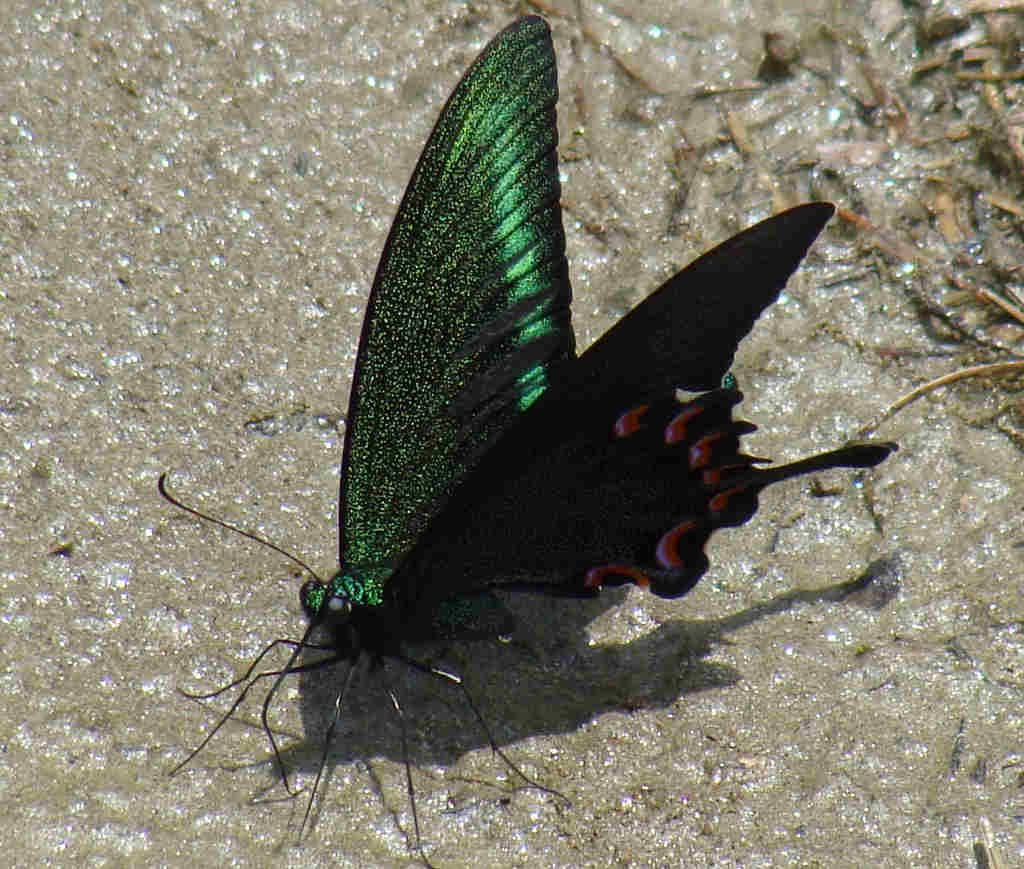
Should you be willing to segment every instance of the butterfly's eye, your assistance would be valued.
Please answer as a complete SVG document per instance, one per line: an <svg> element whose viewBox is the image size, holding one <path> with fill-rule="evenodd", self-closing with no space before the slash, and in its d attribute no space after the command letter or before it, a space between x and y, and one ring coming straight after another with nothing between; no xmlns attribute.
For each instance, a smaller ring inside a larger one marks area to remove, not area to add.
<svg viewBox="0 0 1024 869"><path fill-rule="evenodd" d="M353 606L348 597L343 594L335 593L328 596L326 600L326 611L324 615L334 621L346 619L352 612Z"/></svg>
<svg viewBox="0 0 1024 869"><path fill-rule="evenodd" d="M309 619L316 619L320 614L328 595L327 587L322 583L316 580L310 580L303 584L300 590L300 602Z"/></svg>

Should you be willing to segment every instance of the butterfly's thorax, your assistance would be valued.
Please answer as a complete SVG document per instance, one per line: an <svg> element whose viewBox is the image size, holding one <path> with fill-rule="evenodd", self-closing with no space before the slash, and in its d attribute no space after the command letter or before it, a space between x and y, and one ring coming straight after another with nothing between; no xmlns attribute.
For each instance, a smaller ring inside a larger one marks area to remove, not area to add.
<svg viewBox="0 0 1024 869"><path fill-rule="evenodd" d="M300 601L310 621L331 635L336 649L353 657L364 651L384 655L395 654L402 636L401 619L385 591L392 569L377 565L368 567L343 566L326 584L315 580L305 583L300 592Z"/></svg>
<svg viewBox="0 0 1024 869"><path fill-rule="evenodd" d="M390 657L398 654L406 637L401 623L392 607L382 604L380 605L367 605L354 607L351 617L350 628L352 635L357 638L359 651L364 651L376 656Z"/></svg>

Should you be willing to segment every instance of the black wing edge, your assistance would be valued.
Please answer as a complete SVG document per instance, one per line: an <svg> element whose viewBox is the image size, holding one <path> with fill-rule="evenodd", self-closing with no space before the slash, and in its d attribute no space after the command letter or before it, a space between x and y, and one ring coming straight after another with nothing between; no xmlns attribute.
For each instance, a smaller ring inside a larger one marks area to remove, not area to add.
<svg viewBox="0 0 1024 869"><path fill-rule="evenodd" d="M613 406L637 401L642 396L658 395L677 388L700 392L717 387L731 366L739 342L749 333L759 316L776 299L836 209L829 202L814 202L797 206L765 220L724 241L677 273L609 330L580 357L572 387L576 397Z"/></svg>

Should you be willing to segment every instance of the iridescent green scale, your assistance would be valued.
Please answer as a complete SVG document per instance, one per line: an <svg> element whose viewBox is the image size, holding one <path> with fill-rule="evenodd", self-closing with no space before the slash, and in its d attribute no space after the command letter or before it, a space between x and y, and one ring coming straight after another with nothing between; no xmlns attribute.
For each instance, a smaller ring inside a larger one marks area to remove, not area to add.
<svg viewBox="0 0 1024 869"><path fill-rule="evenodd" d="M558 83L547 24L533 17L517 23L488 46L451 95L415 169L384 250L371 293L358 354L347 422L339 517L342 564L358 571L361 565L398 564L496 437L540 395L549 367L572 357L573 340L569 316L570 292L559 203L555 115Z"/></svg>

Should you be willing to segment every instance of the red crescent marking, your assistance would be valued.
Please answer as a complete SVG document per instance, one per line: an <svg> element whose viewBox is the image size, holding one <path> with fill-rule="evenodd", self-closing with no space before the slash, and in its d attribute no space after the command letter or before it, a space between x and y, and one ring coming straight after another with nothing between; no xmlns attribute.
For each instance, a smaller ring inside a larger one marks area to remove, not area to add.
<svg viewBox="0 0 1024 869"><path fill-rule="evenodd" d="M710 499L708 503L708 509L712 514L724 512L728 505L728 501L732 496L745 491L747 486L739 486L717 494Z"/></svg>
<svg viewBox="0 0 1024 869"><path fill-rule="evenodd" d="M584 586L588 588L600 588L603 584L605 577L611 574L623 575L631 579L638 586L647 588L650 584L650 578L640 569L629 565L621 564L612 564L589 570L584 579Z"/></svg>
<svg viewBox="0 0 1024 869"><path fill-rule="evenodd" d="M622 438L627 437L633 434L641 427L640 420L649 408L649 405L641 405L628 411L620 416L615 423L613 427L613 435L618 438Z"/></svg>
<svg viewBox="0 0 1024 869"><path fill-rule="evenodd" d="M723 432L717 431L708 434L698 440L690 447L689 456L689 464L691 470L697 470L705 467L711 461L714 444L726 436Z"/></svg>
<svg viewBox="0 0 1024 869"><path fill-rule="evenodd" d="M705 410L703 403L696 403L689 406L676 415L666 427L664 437L666 444L671 445L678 443L686 438L688 424Z"/></svg>
<svg viewBox="0 0 1024 869"><path fill-rule="evenodd" d="M681 538L697 530L697 523L692 520L687 520L664 534L657 544L656 555L660 564L668 569L686 566L679 554L678 545Z"/></svg>

